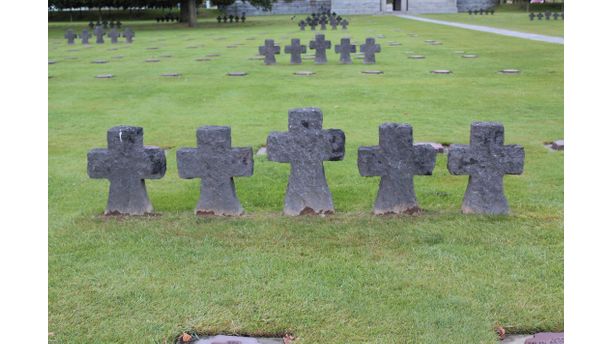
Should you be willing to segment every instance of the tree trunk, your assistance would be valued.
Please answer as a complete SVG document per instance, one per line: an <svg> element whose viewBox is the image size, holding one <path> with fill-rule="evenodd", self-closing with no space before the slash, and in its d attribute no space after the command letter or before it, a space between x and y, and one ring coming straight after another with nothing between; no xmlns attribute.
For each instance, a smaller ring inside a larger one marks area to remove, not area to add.
<svg viewBox="0 0 612 344"><path fill-rule="evenodd" d="M197 11L196 0L188 0L188 11L187 9L188 15L188 26L191 27L195 27L197 23Z"/></svg>
<svg viewBox="0 0 612 344"><path fill-rule="evenodd" d="M180 3L180 21L181 23L185 23L188 22L189 18L188 11L188 0L181 0Z"/></svg>

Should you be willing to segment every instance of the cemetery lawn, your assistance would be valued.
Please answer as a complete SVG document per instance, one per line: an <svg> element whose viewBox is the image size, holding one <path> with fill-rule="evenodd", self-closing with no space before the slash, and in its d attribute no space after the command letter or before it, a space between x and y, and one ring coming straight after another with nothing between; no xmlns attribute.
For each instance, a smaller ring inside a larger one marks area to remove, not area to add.
<svg viewBox="0 0 612 344"><path fill-rule="evenodd" d="M436 14L420 15L420 16L433 19L449 21L477 25L486 26L517 31L531 33L560 37L564 36L564 22L560 17L557 21L552 18L548 21L544 18L540 21L536 18L531 22L528 16L530 14L526 12L497 12L493 15L470 15L467 13L445 14ZM538 11L533 13L537 15Z"/></svg>
<svg viewBox="0 0 612 344"><path fill-rule="evenodd" d="M283 46L299 36L305 44L315 35L302 31L285 16L249 18L246 24L217 24L205 19L195 31L174 24L128 23L136 32L134 45L67 46L62 36L66 28L82 29L86 24L49 24L49 76L49 302L48 306L50 343L168 343L183 330L268 336L291 332L306 343L497 343L494 327L501 325L510 333L563 330L563 152L551 152L542 142L563 138L563 46L499 36L385 16L352 16L349 32L326 32L334 45L347 33L362 43L367 36L385 35L376 66L337 65L338 55L328 52L330 64L290 66L288 54L277 55L278 65L269 67L251 59L265 38L275 38ZM193 213L199 191L199 180L179 180L176 167L176 148L195 146L195 129L203 125L230 125L234 146L252 146L257 151L271 130L286 131L288 108L321 106L326 128L342 128L348 137L344 161L324 163L337 214L331 216L288 218L281 215L289 165L267 161L266 156L256 156L254 176L236 179L237 194L248 214L239 218L197 218ZM508 144L523 144L526 154L524 175L505 177L505 190L513 213L506 217L464 216L459 212L468 177L448 175L445 155L439 154L433 176L415 176L415 190L424 211L420 216L371 216L379 179L359 177L356 160L358 146L378 144L378 124L390 122L412 123L416 142L468 143L470 124L474 120L503 122ZM145 144L167 148L168 171L163 179L145 182L158 217L106 218L102 215L107 199L108 181L87 178L87 150L106 146L106 129L121 124L143 126ZM521 69L520 75L502 75L496 72L507 67ZM316 71L315 77L297 77L291 73L302 70ZM432 69L452 69L452 75L430 75ZM365 69L383 69L384 75L362 75ZM229 71L248 71L247 77L226 77ZM463 59L457 51L479 54L478 59ZM161 78L166 71L183 73L180 78ZM408 60L407 54L426 54L425 60ZM221 54L210 61L194 61L207 54ZM94 79L102 73L113 73L113 79ZM440 40L444 45L425 45L427 39ZM108 64L91 64L93 59L108 59ZM144 63L150 57L160 57L160 63ZM397 47L386 46L392 40L403 44Z"/></svg>

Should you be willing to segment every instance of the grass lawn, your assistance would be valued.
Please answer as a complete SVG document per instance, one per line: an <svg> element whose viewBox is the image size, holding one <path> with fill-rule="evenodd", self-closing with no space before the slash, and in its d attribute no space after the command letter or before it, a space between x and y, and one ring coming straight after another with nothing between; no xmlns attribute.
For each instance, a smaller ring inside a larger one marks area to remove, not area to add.
<svg viewBox="0 0 612 344"><path fill-rule="evenodd" d="M529 20L528 13L524 12L497 12L493 15L469 15L468 13L446 14L436 14L420 15L423 17L434 19L465 23L469 24L487 26L524 32L554 36L560 37L564 36L564 21L560 19L555 21L552 17L548 21L544 18L540 21L535 18L533 22Z"/></svg>
<svg viewBox="0 0 612 344"><path fill-rule="evenodd" d="M338 56L330 52L328 65L289 65L289 55L279 55L276 67L249 60L266 38L276 38L283 47L295 36L310 41L314 33L300 32L287 16L252 18L245 24L203 23L194 31L174 24L128 23L137 32L134 45L67 46L62 34L69 24L54 23L49 25L49 58L58 62L49 66L49 327L51 343L164 343L184 330L260 335L295 334L304 343L496 343L494 328L498 324L515 333L563 330L563 152L551 152L541 143L563 137L563 46L517 39L383 16L352 17L349 32L326 32L334 45L346 34L361 42L370 35L385 34L376 66L337 65ZM254 176L237 179L236 188L247 215L240 218L196 218L193 213L199 191L199 181L178 179L175 154L178 147L195 147L195 130L201 125L231 125L234 146L262 146L270 130L287 130L287 109L305 106L322 107L325 127L344 129L347 139L345 160L324 164L337 213L331 216L288 218L281 215L289 166L256 156ZM445 155L439 155L433 176L415 176L416 193L424 212L421 216L371 216L379 179L359 177L356 160L358 146L378 143L378 125L384 122L412 123L416 140L467 144L472 120L504 122L507 142L524 145L526 156L524 175L505 177L505 188L513 214L506 217L464 216L459 212L468 177L448 175ZM87 178L86 157L88 149L106 146L106 129L120 124L144 126L146 144L167 148L168 170L163 180L147 181L148 193L159 216L140 218L103 218L109 182ZM228 71L248 71L247 78L231 78L224 75ZM498 69L519 68L521 75L500 75ZM462 59L456 50L479 54L478 59ZM295 77L293 71L314 70L314 77ZM452 69L453 75L431 75L431 69ZM194 61L197 57L217 53L222 55L206 62ZM363 69L383 69L384 75L362 75ZM407 51L428 56L423 60L406 59ZM181 78L161 78L162 72L181 72ZM443 46L425 45L427 38L443 41ZM114 79L94 79L101 73L114 73ZM108 64L91 64L93 59L109 59ZM149 57L160 57L160 63L144 63ZM402 42L400 47L387 47L389 41ZM84 23L71 26L82 30Z"/></svg>

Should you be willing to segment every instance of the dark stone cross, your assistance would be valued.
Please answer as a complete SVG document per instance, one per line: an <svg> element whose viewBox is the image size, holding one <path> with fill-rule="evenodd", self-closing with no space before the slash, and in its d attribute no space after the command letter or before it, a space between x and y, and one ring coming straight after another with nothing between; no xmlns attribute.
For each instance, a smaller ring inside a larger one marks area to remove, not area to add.
<svg viewBox="0 0 612 344"><path fill-rule="evenodd" d="M166 161L164 151L157 147L143 146L143 129L139 127L119 126L108 130L107 135L108 149L91 149L88 154L88 175L92 178L104 178L110 180L110 190L105 214L118 214L141 215L153 212L153 208L148 198L144 179L159 179L164 176L166 169Z"/></svg>
<svg viewBox="0 0 612 344"><path fill-rule="evenodd" d="M342 38L341 41L340 45L335 45L335 52L340 54L340 62L344 64L351 64L352 62L351 55L349 54L357 52L356 51L356 45L352 44L351 43L349 38Z"/></svg>
<svg viewBox="0 0 612 344"><path fill-rule="evenodd" d="M108 35L111 39L111 43L114 44L118 43L118 39L121 35L121 33L119 32L114 28L113 27Z"/></svg>
<svg viewBox="0 0 612 344"><path fill-rule="evenodd" d="M360 45L360 52L364 53L364 57L363 62L365 64L374 64L376 63L375 54L381 52L381 48L380 44L376 44L374 38L366 38L366 40L365 44Z"/></svg>
<svg viewBox="0 0 612 344"><path fill-rule="evenodd" d="M93 30L95 26L96 25L92 22L94 21L90 21L88 25L91 30Z"/></svg>
<svg viewBox="0 0 612 344"><path fill-rule="evenodd" d="M545 14L545 18L546 20L550 20L551 14L553 14L549 11L546 11Z"/></svg>
<svg viewBox="0 0 612 344"><path fill-rule="evenodd" d="M289 45L285 46L284 51L287 54L291 54L291 58L290 63L293 64L302 64L302 60L301 55L302 54L306 53L306 46L300 44L300 39L292 39L291 41L291 45Z"/></svg>
<svg viewBox="0 0 612 344"><path fill-rule="evenodd" d="M242 215L244 211L236 194L233 177L240 176L253 176L253 155L251 147L231 148L231 128L223 126L206 126L198 128L196 135L198 148L182 148L177 151L177 160L179 177L187 179L201 178L200 195L195 214L210 215L233 216Z"/></svg>
<svg viewBox="0 0 612 344"><path fill-rule="evenodd" d="M301 20L298 25L299 26L301 31L305 31L306 22L302 20Z"/></svg>
<svg viewBox="0 0 612 344"><path fill-rule="evenodd" d="M311 31L315 31L318 24L318 21L316 19L312 19L308 24L310 26L311 30Z"/></svg>
<svg viewBox="0 0 612 344"><path fill-rule="evenodd" d="M325 34L317 34L314 41L310 41L309 48L311 49L315 49L315 64L323 64L327 63L326 50L331 48L331 41L325 41Z"/></svg>
<svg viewBox="0 0 612 344"><path fill-rule="evenodd" d="M335 212L330 191L326 181L324 170L323 161L338 161L344 158L345 137L344 132L338 129L322 129L323 114L319 108L301 108L289 110L289 119L288 132L271 132L267 139L267 152L269 160L278 162L291 164L291 171L285 197L284 214L292 216L307 214L323 214Z"/></svg>
<svg viewBox="0 0 612 344"><path fill-rule="evenodd" d="M338 20L337 21L336 16L332 16L331 18L330 16L330 25L332 29L333 30L337 30Z"/></svg>
<svg viewBox="0 0 612 344"><path fill-rule="evenodd" d="M89 39L91 36L91 35L87 29L84 29L82 32L80 37L83 45L88 45L89 43Z"/></svg>
<svg viewBox="0 0 612 344"><path fill-rule="evenodd" d="M96 36L96 43L99 44L103 44L104 42L103 35L104 37L105 33L101 26L97 26L94 31L94 35Z"/></svg>
<svg viewBox="0 0 612 344"><path fill-rule="evenodd" d="M348 25L349 25L349 22L345 19L344 19L340 22L340 26L341 25L343 30L346 30Z"/></svg>
<svg viewBox="0 0 612 344"><path fill-rule="evenodd" d="M529 15L530 21L533 21L535 17L535 15L532 11Z"/></svg>
<svg viewBox="0 0 612 344"><path fill-rule="evenodd" d="M105 20L102 22L103 26L104 29L108 29L108 22L109 21Z"/></svg>
<svg viewBox="0 0 612 344"><path fill-rule="evenodd" d="M328 23L326 18L324 17L320 19L319 22L321 26L320 30L326 30L326 24Z"/></svg>
<svg viewBox="0 0 612 344"><path fill-rule="evenodd" d="M125 29L123 33L123 37L127 38L126 39L126 43L131 43L133 42L133 38L135 35L135 34L129 27Z"/></svg>
<svg viewBox="0 0 612 344"><path fill-rule="evenodd" d="M505 174L522 174L525 154L522 145L504 145L504 128L502 124L486 122L472 122L469 145L460 145L454 144L450 146L448 157L448 169L452 175L469 175L469 181L464 197L462 207L463 213L497 214L507 214L509 210L503 189L503 178Z"/></svg>
<svg viewBox="0 0 612 344"><path fill-rule="evenodd" d="M435 166L436 156L436 150L430 145L413 145L413 127L407 124L385 123L379 126L379 146L359 147L358 154L358 165L360 173L363 177L381 176L377 197L374 208L374 213L378 215L393 213L407 213L411 214L420 211L414 191L413 179L414 175L431 175Z"/></svg>
<svg viewBox="0 0 612 344"><path fill-rule="evenodd" d="M559 16L560 16L559 13L555 12L553 15L554 20L558 20Z"/></svg>
<svg viewBox="0 0 612 344"><path fill-rule="evenodd" d="M543 16L543 14L542 13L538 13L537 18L539 19L537 20L542 20Z"/></svg>
<svg viewBox="0 0 612 344"><path fill-rule="evenodd" d="M264 56L265 57L264 62L266 65L274 64L276 63L275 54L280 54L280 47L274 44L274 40L270 39L266 39L264 45L259 47L259 54Z"/></svg>
<svg viewBox="0 0 612 344"><path fill-rule="evenodd" d="M72 29L68 29L65 34L64 37L64 38L68 40L67 42L69 45L73 45L75 40L76 37L77 39L77 36L73 31Z"/></svg>

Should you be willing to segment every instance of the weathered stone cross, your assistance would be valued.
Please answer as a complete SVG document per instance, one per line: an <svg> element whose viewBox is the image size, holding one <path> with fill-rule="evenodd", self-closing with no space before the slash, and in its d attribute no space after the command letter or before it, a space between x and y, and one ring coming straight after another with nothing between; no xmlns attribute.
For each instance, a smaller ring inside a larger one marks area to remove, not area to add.
<svg viewBox="0 0 612 344"><path fill-rule="evenodd" d="M111 30L110 34L109 32L109 36L111 39L111 43L114 44L118 43L118 37L122 36L121 35L120 32L119 32L113 27Z"/></svg>
<svg viewBox="0 0 612 344"><path fill-rule="evenodd" d="M452 175L469 175L469 181L464 197L462 207L463 213L499 214L505 214L509 212L508 204L503 191L503 178L505 174L522 174L525 154L523 147L516 145L504 145L504 128L502 124L486 122L472 122L469 145L462 145L454 144L450 146L448 157L448 169Z"/></svg>
<svg viewBox="0 0 612 344"><path fill-rule="evenodd" d="M123 37L127 38L126 39L126 43L131 43L133 42L133 38L135 35L135 34L129 27L125 29L123 33Z"/></svg>
<svg viewBox="0 0 612 344"><path fill-rule="evenodd" d="M315 19L310 19L312 20L308 23L309 27L310 25L311 31L315 31L318 24L318 21Z"/></svg>
<svg viewBox="0 0 612 344"><path fill-rule="evenodd" d="M280 47L274 44L274 40L270 39L266 39L265 42L264 46L260 46L259 49L259 54L265 56L264 63L267 65L274 64L276 63L275 54L280 54Z"/></svg>
<svg viewBox="0 0 612 344"><path fill-rule="evenodd" d="M302 20L301 20L298 25L299 25L301 31L305 31L306 22Z"/></svg>
<svg viewBox="0 0 612 344"><path fill-rule="evenodd" d="M94 30L94 34L96 37L96 43L99 44L103 44L104 42L103 36L106 34L101 26L96 26L96 28Z"/></svg>
<svg viewBox="0 0 612 344"><path fill-rule="evenodd" d="M360 45L360 52L364 52L364 56L363 63L366 64L374 64L376 63L375 54L381 52L381 48L380 44L375 44L375 39L373 38L366 38L366 40L365 44Z"/></svg>
<svg viewBox="0 0 612 344"><path fill-rule="evenodd" d="M359 147L358 156L358 165L360 173L363 177L376 176L381 176L377 197L374 208L374 213L378 215L392 213L407 213L412 214L420 211L414 191L413 179L414 175L431 175L435 166L436 156L436 150L430 145L413 145L413 131L411 126L407 124L386 123L379 126L379 146Z"/></svg>
<svg viewBox="0 0 612 344"><path fill-rule="evenodd" d="M337 20L335 16L331 16L330 19L330 23L332 30L337 30L338 21Z"/></svg>
<svg viewBox="0 0 612 344"><path fill-rule="evenodd" d="M320 30L326 30L327 19L324 17L320 19L319 22L321 26Z"/></svg>
<svg viewBox="0 0 612 344"><path fill-rule="evenodd" d="M342 38L341 41L340 45L335 45L335 52L340 54L340 62L344 64L351 64L352 62L351 55L349 54L357 52L356 51L356 45L350 43L350 39L348 38Z"/></svg>
<svg viewBox="0 0 612 344"><path fill-rule="evenodd" d="M201 178L200 196L196 210L196 214L209 215L219 215L234 216L241 215L244 211L236 195L233 177L238 176L251 176L253 172L253 155L251 147L231 148L231 127L219 126L206 126L198 129L196 134L198 148L182 148L177 151L177 160L179 176L186 179Z"/></svg>
<svg viewBox="0 0 612 344"><path fill-rule="evenodd" d="M88 154L88 175L92 178L107 178L110 182L110 190L105 214L118 214L141 215L153 212L153 208L148 198L144 179L158 179L164 176L166 169L166 161L164 151L157 147L143 146L143 129L139 127L119 126L108 130L107 135L108 149L91 149Z"/></svg>
<svg viewBox="0 0 612 344"><path fill-rule="evenodd" d="M349 25L349 22L345 19L344 19L340 22L340 26L341 25L343 30L346 30L348 25Z"/></svg>
<svg viewBox="0 0 612 344"><path fill-rule="evenodd" d="M311 49L315 49L315 64L323 64L327 63L326 50L331 48L331 41L325 41L325 34L317 34L314 41L310 41L309 48Z"/></svg>
<svg viewBox="0 0 612 344"><path fill-rule="evenodd" d="M289 132L271 132L267 139L267 151L269 160L278 162L291 164L291 171L285 197L284 214L292 216L307 214L319 214L332 213L334 209L330 191L326 181L323 164L325 160L334 161L342 160L344 156L345 136L343 131L338 129L322 129L323 114L319 108L302 108L289 110Z"/></svg>
<svg viewBox="0 0 612 344"><path fill-rule="evenodd" d="M287 53L291 54L291 58L290 63L293 64L301 64L302 62L301 54L306 53L306 46L304 45L300 45L300 39L292 39L291 41L291 45L284 46L286 47L284 51L287 55Z"/></svg>
<svg viewBox="0 0 612 344"><path fill-rule="evenodd" d="M75 38L77 38L77 36L73 31L72 29L68 29L65 34L64 38L68 40L68 42L66 42L70 45L73 45L74 43Z"/></svg>
<svg viewBox="0 0 612 344"><path fill-rule="evenodd" d="M84 29L81 34L81 38L82 44L87 45L89 44L89 39L91 36L91 35L87 29Z"/></svg>

